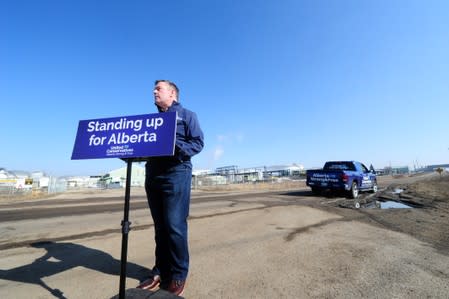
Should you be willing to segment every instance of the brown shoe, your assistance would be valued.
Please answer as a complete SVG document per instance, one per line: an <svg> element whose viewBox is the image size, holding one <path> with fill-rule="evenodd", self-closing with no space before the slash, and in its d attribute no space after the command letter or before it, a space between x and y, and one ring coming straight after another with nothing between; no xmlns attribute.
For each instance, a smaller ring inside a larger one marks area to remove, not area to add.
<svg viewBox="0 0 449 299"><path fill-rule="evenodd" d="M136 288L148 290L153 290L159 285L161 280L159 275L155 275L141 282Z"/></svg>
<svg viewBox="0 0 449 299"><path fill-rule="evenodd" d="M166 285L160 287L167 291L178 296L182 295L185 285L185 280L173 280L167 285Z"/></svg>

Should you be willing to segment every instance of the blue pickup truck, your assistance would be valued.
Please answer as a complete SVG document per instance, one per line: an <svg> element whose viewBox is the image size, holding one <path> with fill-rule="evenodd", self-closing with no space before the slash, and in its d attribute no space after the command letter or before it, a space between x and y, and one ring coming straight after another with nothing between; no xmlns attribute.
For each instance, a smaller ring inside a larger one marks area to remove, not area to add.
<svg viewBox="0 0 449 299"><path fill-rule="evenodd" d="M362 163L354 161L327 161L322 169L318 170L309 170L305 173L307 177L306 182L307 186L311 187L313 193L318 194L323 190L338 191L343 191L347 193L348 197L353 198L357 198L359 194L359 191L368 191L377 192L378 187L377 184L377 178L374 170L370 170Z"/></svg>

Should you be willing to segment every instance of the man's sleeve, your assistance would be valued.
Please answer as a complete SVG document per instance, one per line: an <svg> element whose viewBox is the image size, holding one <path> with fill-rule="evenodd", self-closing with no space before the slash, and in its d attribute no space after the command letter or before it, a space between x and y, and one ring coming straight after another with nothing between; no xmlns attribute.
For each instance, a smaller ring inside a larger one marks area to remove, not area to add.
<svg viewBox="0 0 449 299"><path fill-rule="evenodd" d="M193 111L187 115L186 120L186 127L187 125L186 135L184 140L177 140L176 144L177 150L179 155L183 157L191 157L199 153L203 149L204 143L204 138L202 130L201 130L197 116Z"/></svg>

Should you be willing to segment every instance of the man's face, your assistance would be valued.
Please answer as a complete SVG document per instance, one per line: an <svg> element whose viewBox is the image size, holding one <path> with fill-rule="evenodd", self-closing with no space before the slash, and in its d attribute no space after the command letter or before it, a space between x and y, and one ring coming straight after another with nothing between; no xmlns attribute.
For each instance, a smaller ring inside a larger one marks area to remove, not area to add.
<svg viewBox="0 0 449 299"><path fill-rule="evenodd" d="M172 105L173 101L177 100L176 99L176 94L175 90L170 87L168 83L164 82L158 82L153 91L155 103L161 108L165 111L166 109Z"/></svg>

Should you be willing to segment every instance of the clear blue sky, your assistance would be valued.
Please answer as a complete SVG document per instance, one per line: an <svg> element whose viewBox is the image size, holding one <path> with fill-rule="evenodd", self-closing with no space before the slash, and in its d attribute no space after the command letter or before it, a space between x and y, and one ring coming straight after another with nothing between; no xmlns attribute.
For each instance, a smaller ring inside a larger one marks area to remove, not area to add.
<svg viewBox="0 0 449 299"><path fill-rule="evenodd" d="M17 1L0 3L0 81L1 116L0 135L0 166L12 170L42 170L52 175L81 175L102 174L125 164L117 159L70 161L79 120L154 113L152 90L154 79L171 79L181 88L181 103L198 114L205 136L205 149L193 159L195 169L210 169L230 165L242 167L297 163L307 168L321 166L326 160L343 159L359 160L374 167L449 163L449 1L374 0L370 1L349 0L217 1L204 0L140 1Z"/></svg>

